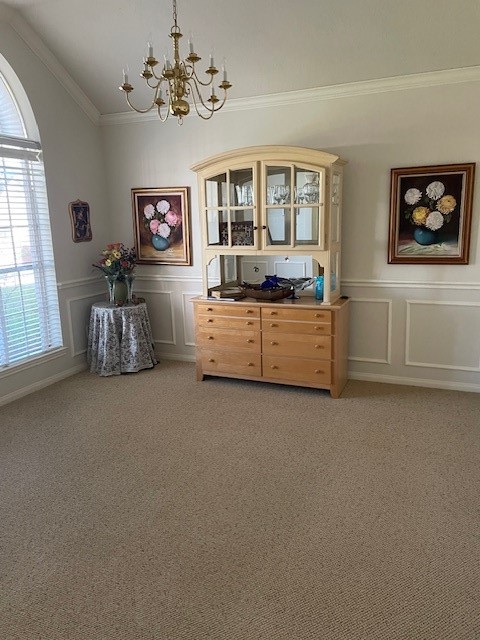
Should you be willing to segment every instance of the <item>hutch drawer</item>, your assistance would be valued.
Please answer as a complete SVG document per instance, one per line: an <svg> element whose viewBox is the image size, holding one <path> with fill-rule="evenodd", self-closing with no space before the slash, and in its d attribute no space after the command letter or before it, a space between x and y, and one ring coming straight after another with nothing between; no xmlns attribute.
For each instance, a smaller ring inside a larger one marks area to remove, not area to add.
<svg viewBox="0 0 480 640"><path fill-rule="evenodd" d="M264 355L297 356L315 359L322 359L330 360L332 351L331 346L331 340L330 336L315 336L307 334L276 333L262 332L262 351Z"/></svg>
<svg viewBox="0 0 480 640"><path fill-rule="evenodd" d="M226 329L220 329L199 327L197 334L197 343L201 348L216 349L222 349L234 351L238 350L256 352L260 353L261 345L261 336L260 332L250 330L240 331L242 332Z"/></svg>
<svg viewBox="0 0 480 640"><path fill-rule="evenodd" d="M285 308L276 308L262 308L262 320L265 321L269 319L272 320L280 320L300 322L310 322L331 324L331 310L315 309Z"/></svg>
<svg viewBox="0 0 480 640"><path fill-rule="evenodd" d="M279 357L263 355L263 376L267 378L275 378L280 380L311 383L322 385L328 385L331 381L331 363L329 360L319 361L301 358Z"/></svg>
<svg viewBox="0 0 480 640"><path fill-rule="evenodd" d="M211 304L202 303L198 304L198 314L201 315L236 317L260 318L260 308L253 305L247 306L240 304L218 304L214 302Z"/></svg>
<svg viewBox="0 0 480 640"><path fill-rule="evenodd" d="M245 354L217 351L210 351L202 349L201 354L201 366L204 373L219 374L233 374L242 377L260 377L262 372L261 359L260 354Z"/></svg>
<svg viewBox="0 0 480 640"><path fill-rule="evenodd" d="M331 335L331 328L330 324L312 323L305 323L285 321L269 320L262 320L262 331L265 331L273 333L296 333L318 335Z"/></svg>
<svg viewBox="0 0 480 640"><path fill-rule="evenodd" d="M260 319L254 317L250 318L226 316L208 315L198 315L198 322L199 326L207 328L220 328L236 330L240 331L247 330L260 331Z"/></svg>

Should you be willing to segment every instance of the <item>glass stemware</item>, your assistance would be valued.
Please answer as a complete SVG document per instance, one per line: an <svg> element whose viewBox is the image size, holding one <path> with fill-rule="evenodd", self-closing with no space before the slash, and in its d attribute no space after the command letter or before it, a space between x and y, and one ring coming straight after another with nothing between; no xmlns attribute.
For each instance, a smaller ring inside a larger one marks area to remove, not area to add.
<svg viewBox="0 0 480 640"><path fill-rule="evenodd" d="M290 187L286 185L276 185L274 188L274 199L276 204L285 204L288 202L290 194Z"/></svg>
<svg viewBox="0 0 480 640"><path fill-rule="evenodd" d="M303 188L304 199L308 203L313 203L318 201L319 195L319 178L318 174L314 173L306 174L306 182Z"/></svg>

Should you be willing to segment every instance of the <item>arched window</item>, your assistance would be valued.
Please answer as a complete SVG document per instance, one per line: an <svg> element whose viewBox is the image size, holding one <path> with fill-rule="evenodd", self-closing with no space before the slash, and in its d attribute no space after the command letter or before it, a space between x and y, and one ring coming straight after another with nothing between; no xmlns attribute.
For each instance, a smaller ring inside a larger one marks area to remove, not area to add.
<svg viewBox="0 0 480 640"><path fill-rule="evenodd" d="M4 76L0 72L0 370L46 353L61 346L62 340L55 270L42 152L38 134L32 136L25 123L34 121L26 96L22 94L22 108L27 117L22 116L16 97Z"/></svg>

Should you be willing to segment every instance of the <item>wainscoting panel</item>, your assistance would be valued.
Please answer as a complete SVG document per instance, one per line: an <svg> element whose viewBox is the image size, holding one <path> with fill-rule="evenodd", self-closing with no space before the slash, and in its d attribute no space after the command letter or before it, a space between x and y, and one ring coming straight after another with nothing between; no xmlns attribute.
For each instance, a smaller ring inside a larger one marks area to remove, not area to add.
<svg viewBox="0 0 480 640"><path fill-rule="evenodd" d="M89 320L91 307L93 303L105 300L105 293L94 294L90 293L79 296L71 297L66 300L66 305L68 317L68 328L71 353L72 358L86 353L87 348Z"/></svg>
<svg viewBox="0 0 480 640"><path fill-rule="evenodd" d="M282 261L275 261L274 266L274 272L278 277L291 278L299 278L306 277L306 266L305 262L294 262L290 260L288 262L284 260Z"/></svg>
<svg viewBox="0 0 480 640"><path fill-rule="evenodd" d="M480 325L480 283L442 282L359 280L343 280L341 289L343 294L349 296L351 301L350 309L349 378L354 379L476 392L480 392L480 333L477 329Z"/></svg>
<svg viewBox="0 0 480 640"><path fill-rule="evenodd" d="M193 306L191 299L202 294L202 282L199 276L150 275L141 273L135 280L135 292L137 296L145 298L147 304L157 357L181 360L193 361L195 352L195 340Z"/></svg>
<svg viewBox="0 0 480 640"><path fill-rule="evenodd" d="M407 307L406 324L405 363L411 366L479 372L480 368L480 345L479 334L473 327L480 327L480 303L470 302L448 302L413 300L406 300Z"/></svg>
<svg viewBox="0 0 480 640"><path fill-rule="evenodd" d="M262 281L267 273L268 275L268 261L264 259L260 260L252 256L251 261L249 257L242 260L242 266L241 279L242 279L248 282Z"/></svg>
<svg viewBox="0 0 480 640"><path fill-rule="evenodd" d="M354 318L354 322L350 322L349 349L349 360L362 362L391 364L392 306L392 301L388 299L362 298L350 298L350 317Z"/></svg>
<svg viewBox="0 0 480 640"><path fill-rule="evenodd" d="M140 296L145 297L147 303L149 316L151 324L153 337L155 343L167 345L176 345L177 343L175 312L172 297L172 291L153 291L149 290L140 292Z"/></svg>

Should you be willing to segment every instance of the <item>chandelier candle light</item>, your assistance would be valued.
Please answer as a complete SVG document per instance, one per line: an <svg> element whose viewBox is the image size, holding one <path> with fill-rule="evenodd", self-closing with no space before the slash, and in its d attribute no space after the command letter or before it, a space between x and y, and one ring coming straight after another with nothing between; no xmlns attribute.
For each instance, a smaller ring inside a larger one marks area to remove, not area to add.
<svg viewBox="0 0 480 640"><path fill-rule="evenodd" d="M125 69L123 75L123 84L118 88L125 93L127 102L130 108L139 113L146 113L156 107L161 121L165 122L170 114L178 118L178 124L183 124L183 119L190 111L190 104L185 98L190 97L197 114L203 119L208 120L218 111L222 108L226 101L227 91L232 85L228 81L225 66L223 66L223 78L218 87L224 92L221 100L216 96L213 82L218 70L214 65L213 55L210 56L209 66L205 72L210 78L204 82L197 76L195 64L202 59L195 53L192 40L189 40L189 54L184 61L180 58L179 49L179 41L182 35L177 24L177 2L173 0L173 16L174 22L169 35L173 42L173 64L166 56L161 74L157 75L154 70L159 61L154 57L152 42L148 43L148 56L143 60L144 68L140 75L154 92L152 102L146 109L139 109L132 105L129 95L134 89L128 80L128 76ZM210 96L205 100L201 94L201 87L211 87ZM162 90L163 85L166 93L164 101ZM162 113L162 106L166 106Z"/></svg>

